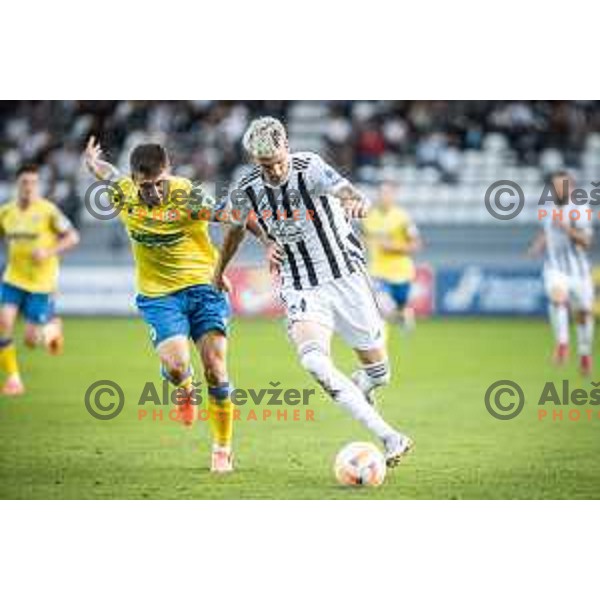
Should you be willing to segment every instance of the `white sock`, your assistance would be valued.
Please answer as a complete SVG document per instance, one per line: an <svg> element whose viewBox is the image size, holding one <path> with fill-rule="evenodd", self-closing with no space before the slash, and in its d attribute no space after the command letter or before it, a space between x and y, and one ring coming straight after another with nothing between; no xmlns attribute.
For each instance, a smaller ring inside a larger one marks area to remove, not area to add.
<svg viewBox="0 0 600 600"><path fill-rule="evenodd" d="M569 340L569 330L568 309L565 304L560 304L550 303L549 308L550 321L553 329L556 341L559 344L568 344Z"/></svg>
<svg viewBox="0 0 600 600"><path fill-rule="evenodd" d="M388 384L390 380L390 375L389 364L387 360L376 363L364 364L361 369L354 373L352 379L355 384L366 394L370 392L375 388L384 386Z"/></svg>
<svg viewBox="0 0 600 600"><path fill-rule="evenodd" d="M583 324L577 324L576 328L577 338L578 354L581 356L591 355L592 351L594 324L594 316L588 315Z"/></svg>
<svg viewBox="0 0 600 600"><path fill-rule="evenodd" d="M299 354L302 365L319 383L328 394L354 418L382 440L396 434L395 430L389 425L384 420L374 408L366 401L362 392L349 378L335 368L330 357L318 342L308 342L299 347Z"/></svg>

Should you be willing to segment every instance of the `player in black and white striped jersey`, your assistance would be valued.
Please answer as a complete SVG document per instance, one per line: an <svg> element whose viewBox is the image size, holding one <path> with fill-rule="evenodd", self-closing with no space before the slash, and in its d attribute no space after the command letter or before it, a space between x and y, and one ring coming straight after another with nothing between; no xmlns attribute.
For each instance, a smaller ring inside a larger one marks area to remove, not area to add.
<svg viewBox="0 0 600 600"><path fill-rule="evenodd" d="M350 219L365 217L368 204L357 189L316 154L307 152L290 153L284 126L275 118L265 117L252 122L244 137L244 148L257 166L239 180L230 194L231 218L238 223L227 232L214 278L215 286L224 287L224 272L242 240L247 226L265 244L270 265L279 271L281 297L287 313L289 334L297 350L301 363L333 399L376 435L383 444L388 465L393 467L412 446L412 441L386 423L369 401L373 390L388 383L390 376L383 331L383 324L364 265L365 261L362 245L350 225ZM330 354L331 337L336 331L355 352L361 367L350 379L333 365Z"/></svg>
<svg viewBox="0 0 600 600"><path fill-rule="evenodd" d="M273 183L263 178L261 167L256 167L236 184L236 192L231 195L233 207L251 212L265 235L279 242L285 254L285 260L282 265L282 288L309 289L356 272L365 261L363 248L348 221L341 203L331 201L338 191L348 187L349 183L324 162L319 156L313 153L304 152L289 155L289 171L281 182Z"/></svg>
<svg viewBox="0 0 600 600"><path fill-rule="evenodd" d="M577 324L577 348L580 359L580 369L584 375L590 375L592 368L592 354L594 321L593 312L594 290L588 253L591 244L593 229L584 207L569 204L574 188L573 178L567 172L561 171L554 174L551 181L556 206L545 218L542 230L534 242L532 249L534 255L546 249L544 268L544 283L549 302L550 319L555 336L554 362L559 365L567 362L569 351L569 307L573 310L574 317ZM569 215L574 208L576 220L571 221Z"/></svg>

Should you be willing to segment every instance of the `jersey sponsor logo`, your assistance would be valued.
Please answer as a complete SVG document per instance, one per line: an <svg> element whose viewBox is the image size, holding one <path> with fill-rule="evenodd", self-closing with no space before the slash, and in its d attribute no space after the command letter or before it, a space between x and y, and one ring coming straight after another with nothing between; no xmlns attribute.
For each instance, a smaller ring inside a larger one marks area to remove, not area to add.
<svg viewBox="0 0 600 600"><path fill-rule="evenodd" d="M39 233L35 232L29 232L24 231L20 232L14 232L6 234L6 239L10 241L14 241L33 240L37 239L39 237Z"/></svg>
<svg viewBox="0 0 600 600"><path fill-rule="evenodd" d="M287 219L289 220L279 220L273 221L270 227L270 232L280 241L284 243L294 243L301 240L303 236L303 229L300 222Z"/></svg>
<svg viewBox="0 0 600 600"><path fill-rule="evenodd" d="M129 233L133 241L141 245L148 247L173 246L180 242L186 235L182 232L176 232L167 234L147 233L143 233L131 230Z"/></svg>

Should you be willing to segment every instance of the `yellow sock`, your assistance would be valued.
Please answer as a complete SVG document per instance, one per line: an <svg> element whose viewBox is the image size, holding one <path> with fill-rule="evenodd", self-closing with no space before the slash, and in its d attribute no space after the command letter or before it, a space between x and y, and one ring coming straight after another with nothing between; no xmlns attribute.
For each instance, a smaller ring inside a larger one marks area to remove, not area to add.
<svg viewBox="0 0 600 600"><path fill-rule="evenodd" d="M5 372L7 376L18 375L19 371L16 353L16 347L11 338L7 340L0 340L0 369Z"/></svg>
<svg viewBox="0 0 600 600"><path fill-rule="evenodd" d="M209 419L214 443L220 446L226 447L231 446L233 430L233 406L229 397L221 398L217 398L213 395L209 395L208 404Z"/></svg>

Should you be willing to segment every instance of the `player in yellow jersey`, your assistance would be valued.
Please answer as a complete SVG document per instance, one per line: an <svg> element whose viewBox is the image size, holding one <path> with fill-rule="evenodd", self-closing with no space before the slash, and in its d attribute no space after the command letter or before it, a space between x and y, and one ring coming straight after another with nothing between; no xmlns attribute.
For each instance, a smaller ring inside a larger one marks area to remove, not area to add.
<svg viewBox="0 0 600 600"><path fill-rule="evenodd" d="M1 393L5 395L21 395L25 390L19 370L13 338L14 328L17 317L20 311L25 319L25 343L31 347L43 344L51 354L61 353L63 344L62 323L54 315L53 298L57 285L60 255L78 244L79 235L56 205L39 195L39 181L37 165L25 165L17 172L17 197L0 207L0 233L7 241L7 256L0 297L0 367L6 377Z"/></svg>
<svg viewBox="0 0 600 600"><path fill-rule="evenodd" d="M417 228L406 212L396 204L397 186L387 182L381 185L378 202L369 212L364 224L364 231L368 247L371 274L382 291L391 297L395 305L395 319L400 321L408 329L414 328L414 314L408 303L412 283L415 277L415 268L412 255L421 248L421 239Z"/></svg>
<svg viewBox="0 0 600 600"><path fill-rule="evenodd" d="M122 177L111 164L101 159L101 149L92 136L88 143L85 154L86 165L97 178L108 182L117 191L113 198L121 208L119 215L129 234L136 267L137 306L150 331L150 335L161 363L161 374L178 389L179 416L187 427L193 424L200 397L195 397L189 339L193 341L199 352L208 386L208 408L213 438L211 470L222 473L233 470L233 455L231 449L233 415L226 364L227 326L230 310L226 293L214 287L211 283L218 254L210 239L207 220L191 208L199 205L197 195L192 197L193 187L189 180L172 175L166 150L159 144L145 144L135 147L130 156L130 174Z"/></svg>

